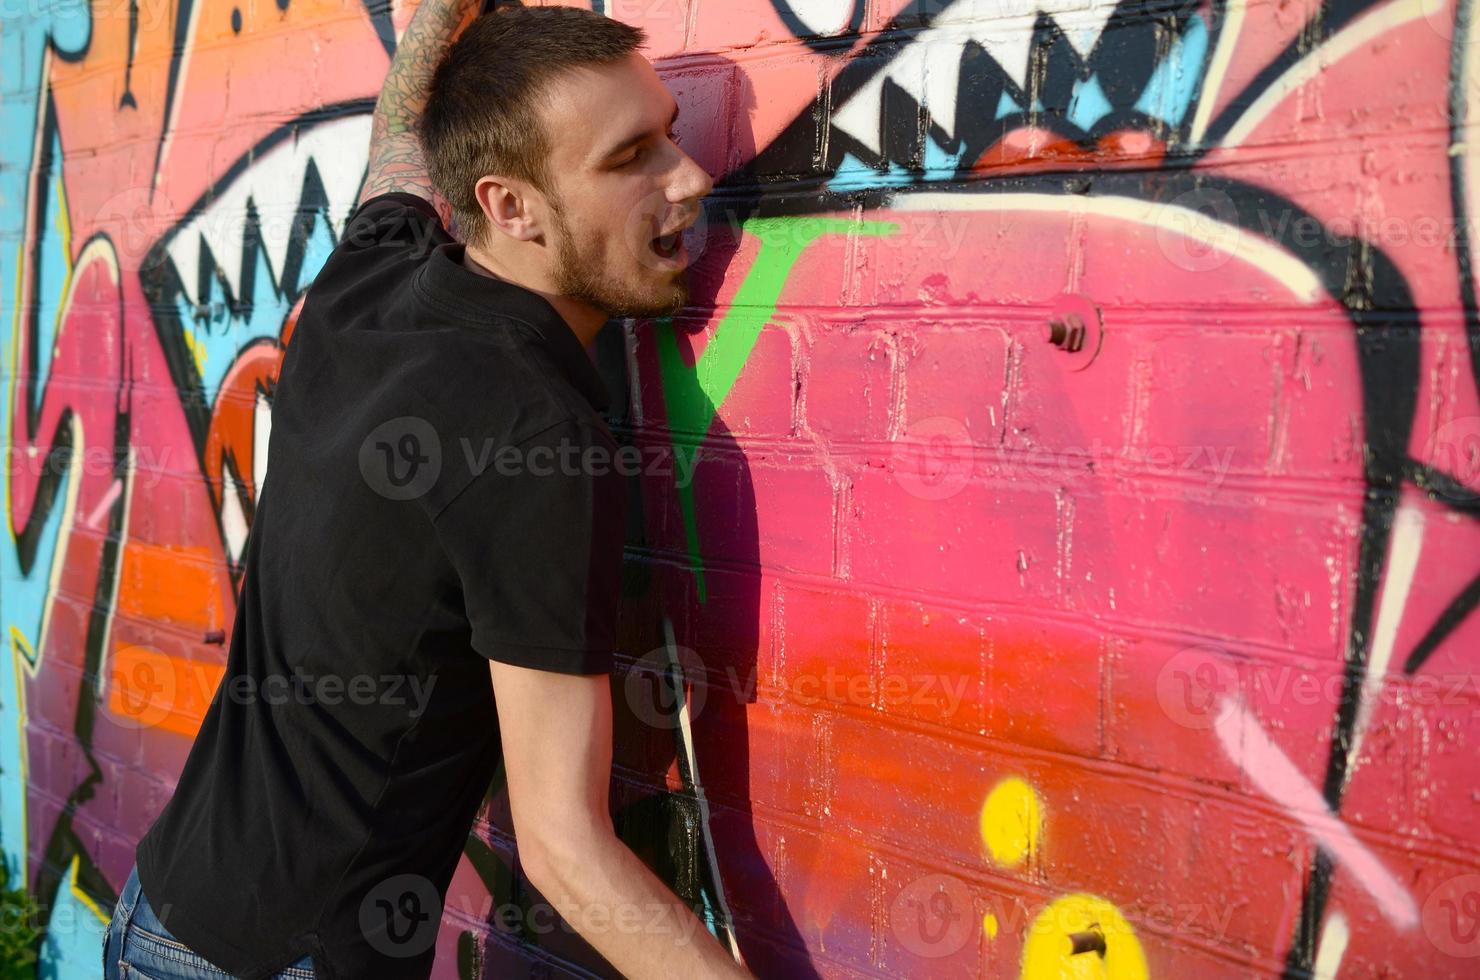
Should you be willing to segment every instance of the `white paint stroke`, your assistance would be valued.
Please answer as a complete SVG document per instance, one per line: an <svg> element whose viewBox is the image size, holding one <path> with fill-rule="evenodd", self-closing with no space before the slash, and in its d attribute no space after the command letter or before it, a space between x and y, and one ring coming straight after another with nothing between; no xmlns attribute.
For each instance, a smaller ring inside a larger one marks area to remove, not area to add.
<svg viewBox="0 0 1480 980"><path fill-rule="evenodd" d="M1221 14L1222 22L1218 29L1218 38L1214 53L1200 88L1197 107L1189 133L1192 144L1200 143L1211 120L1211 115L1243 26L1246 4L1246 0L1230 0L1225 5Z"/></svg>
<svg viewBox="0 0 1480 980"><path fill-rule="evenodd" d="M1403 614L1414 579L1423 540L1424 523L1421 512L1410 506L1402 506L1395 514L1378 614L1373 632L1373 642L1359 696L1356 719L1345 768L1344 784L1349 782L1358 760L1360 748L1370 724L1375 705L1385 683Z"/></svg>
<svg viewBox="0 0 1480 980"><path fill-rule="evenodd" d="M1330 915L1321 936L1313 970L1313 980L1336 980L1342 960L1350 939L1350 929L1344 916L1338 910Z"/></svg>
<svg viewBox="0 0 1480 980"><path fill-rule="evenodd" d="M985 50L1022 92L1027 88L1034 25L1040 13L1051 16L1078 53L1086 59L1096 45L1117 5L1111 0L957 0L938 15L832 113L832 124L878 154L882 147L882 93L886 80L898 86L929 111L935 123L952 136L957 116L961 59L968 43L975 43ZM996 105L971 107L980 112L994 112ZM927 64L936 66L937 71L927 71Z"/></svg>
<svg viewBox="0 0 1480 980"><path fill-rule="evenodd" d="M894 212L919 210L993 212L1025 211L1069 215L1097 215L1143 224L1165 232L1195 238L1236 257L1268 273L1301 301L1314 302L1324 291L1315 273L1296 257L1263 237L1190 208L1120 196L1087 197L1027 193L905 192L892 197L889 207ZM1200 236L1192 232L1207 232Z"/></svg>
<svg viewBox="0 0 1480 980"><path fill-rule="evenodd" d="M1399 881L1327 806L1323 797L1266 732L1237 695L1224 696L1214 728L1226 754L1241 768L1255 786L1303 825L1309 834L1370 894L1389 921L1402 928L1413 928L1419 920L1416 902Z"/></svg>
<svg viewBox="0 0 1480 980"><path fill-rule="evenodd" d="M1393 1L1360 17L1303 58L1272 83L1248 108L1218 144L1227 147L1240 145L1290 93L1314 79L1328 67L1405 23L1424 17L1424 0L1391 0Z"/></svg>

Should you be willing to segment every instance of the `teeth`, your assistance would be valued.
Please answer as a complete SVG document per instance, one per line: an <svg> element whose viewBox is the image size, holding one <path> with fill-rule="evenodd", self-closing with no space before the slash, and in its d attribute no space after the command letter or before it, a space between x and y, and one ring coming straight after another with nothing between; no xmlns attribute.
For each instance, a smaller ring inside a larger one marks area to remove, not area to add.
<svg viewBox="0 0 1480 980"><path fill-rule="evenodd" d="M974 41L985 50L1022 91L1026 89L1034 26L1039 12L1052 16L1076 51L1084 58L1092 51L1116 7L1112 0L1093 0L1087 9L1083 0L1032 0L1019 8L1009 0L958 0L933 20L931 26L913 39L833 113L832 124L877 154L881 153L882 93L887 78L931 112L932 120L952 137L957 113L960 62L966 43ZM996 107L979 107L986 112Z"/></svg>
<svg viewBox="0 0 1480 980"><path fill-rule="evenodd" d="M248 532L248 526L240 504L238 485L236 481L223 467L222 474L222 503L220 516L224 540L231 564L236 565L241 559Z"/></svg>
<svg viewBox="0 0 1480 980"><path fill-rule="evenodd" d="M297 214L301 206L308 167L313 165L328 200L328 217L336 242L351 211L367 165L371 115L361 114L340 117L300 129L295 136L283 140L257 158L224 189L219 189L211 203L178 229L166 247L184 284L189 303L198 305L196 274L202 240L207 247L234 300L239 299L247 205L250 200L259 214L263 244L275 286L280 283Z"/></svg>
<svg viewBox="0 0 1480 980"><path fill-rule="evenodd" d="M197 277L200 246L200 234L186 227L172 237L167 246L167 251L174 263L175 267L191 305L198 305L199 301L195 294L198 286Z"/></svg>
<svg viewBox="0 0 1480 980"><path fill-rule="evenodd" d="M253 478L256 494L254 499L260 501L267 469L269 440L271 429L271 404L263 393L259 392L256 397L253 427Z"/></svg>

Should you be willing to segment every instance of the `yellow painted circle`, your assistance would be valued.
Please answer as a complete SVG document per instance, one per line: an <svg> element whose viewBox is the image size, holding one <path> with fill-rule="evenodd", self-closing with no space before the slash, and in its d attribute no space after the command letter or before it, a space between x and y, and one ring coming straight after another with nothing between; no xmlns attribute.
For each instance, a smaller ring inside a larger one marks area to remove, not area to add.
<svg viewBox="0 0 1480 980"><path fill-rule="evenodd" d="M1113 904L1092 894L1074 894L1060 897L1044 909L1034 921L1024 939L1021 980L1148 980L1148 970L1143 950L1132 928ZM1091 945L1084 940L1097 936L1103 941L1104 954L1093 948L1074 954L1074 936L1080 936L1082 945Z"/></svg>
<svg viewBox="0 0 1480 980"><path fill-rule="evenodd" d="M1036 852L1041 825L1041 809L1037 795L1028 783L1018 777L1009 777L996 785L986 799L981 810L980 825L982 837L993 862L1003 868L1015 867Z"/></svg>

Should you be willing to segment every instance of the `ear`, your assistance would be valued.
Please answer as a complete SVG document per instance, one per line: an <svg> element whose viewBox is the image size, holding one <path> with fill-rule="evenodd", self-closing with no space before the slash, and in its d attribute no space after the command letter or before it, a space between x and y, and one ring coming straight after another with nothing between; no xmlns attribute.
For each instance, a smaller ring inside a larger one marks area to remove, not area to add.
<svg viewBox="0 0 1480 980"><path fill-rule="evenodd" d="M538 190L520 179L489 174L479 178L475 185L475 197L488 220L494 233L501 233L517 241L530 241L539 239L544 233L541 218L544 212L544 200Z"/></svg>

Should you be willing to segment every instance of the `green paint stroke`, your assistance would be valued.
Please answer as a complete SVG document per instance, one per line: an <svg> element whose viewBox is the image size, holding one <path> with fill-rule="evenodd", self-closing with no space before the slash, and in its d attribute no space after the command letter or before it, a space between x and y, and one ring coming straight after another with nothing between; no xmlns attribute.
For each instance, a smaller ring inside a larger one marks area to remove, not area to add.
<svg viewBox="0 0 1480 980"><path fill-rule="evenodd" d="M695 456L719 409L739 377L762 329L771 321L792 269L807 247L824 236L838 234L885 236L898 232L898 225L890 222L850 220L810 216L759 218L744 222L741 230L760 241L759 253L695 366L686 365L677 345L670 318L656 323L662 390L673 441L677 477L692 476ZM689 557L701 604L708 599L699 544L691 479L678 486ZM692 434L696 444L692 446L681 443L680 433Z"/></svg>

